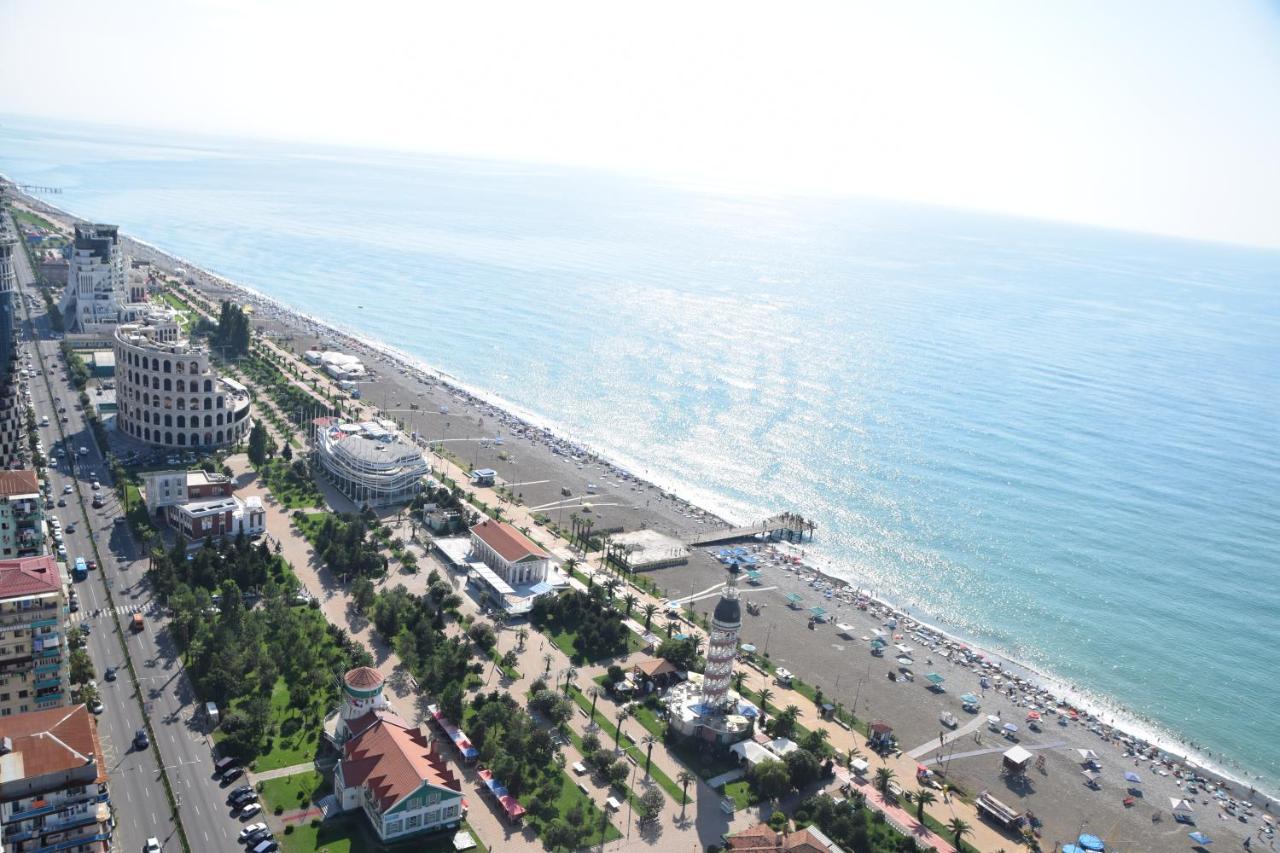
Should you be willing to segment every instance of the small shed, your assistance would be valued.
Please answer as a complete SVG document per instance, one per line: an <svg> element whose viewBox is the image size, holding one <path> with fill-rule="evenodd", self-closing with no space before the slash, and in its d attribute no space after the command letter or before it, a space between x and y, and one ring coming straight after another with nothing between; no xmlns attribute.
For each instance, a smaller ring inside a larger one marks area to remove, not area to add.
<svg viewBox="0 0 1280 853"><path fill-rule="evenodd" d="M1012 776L1024 775L1027 767L1033 758L1033 754L1018 744L1003 753L1003 772Z"/></svg>
<svg viewBox="0 0 1280 853"><path fill-rule="evenodd" d="M888 746L892 745L894 739L892 726L886 722L881 720L877 720L872 722L869 728L869 740L873 746Z"/></svg>

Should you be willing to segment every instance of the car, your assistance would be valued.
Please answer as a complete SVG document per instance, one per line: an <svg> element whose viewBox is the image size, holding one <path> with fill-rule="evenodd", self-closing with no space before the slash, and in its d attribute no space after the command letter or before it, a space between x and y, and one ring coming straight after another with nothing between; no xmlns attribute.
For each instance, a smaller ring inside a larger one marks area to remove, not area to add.
<svg viewBox="0 0 1280 853"><path fill-rule="evenodd" d="M69 417L65 415L64 414L61 418L61 423L66 424L70 423L69 422Z"/></svg>
<svg viewBox="0 0 1280 853"><path fill-rule="evenodd" d="M272 838L260 842L257 846L253 847L251 853L275 853L279 848L278 843Z"/></svg>
<svg viewBox="0 0 1280 853"><path fill-rule="evenodd" d="M133 745L137 750L146 750L150 745L149 737L144 729L140 729L136 731L133 741Z"/></svg>
<svg viewBox="0 0 1280 853"><path fill-rule="evenodd" d="M74 522L68 524L64 530L65 534L70 534L74 533L76 528Z"/></svg>
<svg viewBox="0 0 1280 853"><path fill-rule="evenodd" d="M64 509L67 505L65 498L59 498L57 502L57 506Z"/></svg>
<svg viewBox="0 0 1280 853"><path fill-rule="evenodd" d="M241 842L246 841L251 836L260 831L267 829L267 824L260 822L248 825L241 830L238 837Z"/></svg>
<svg viewBox="0 0 1280 853"><path fill-rule="evenodd" d="M67 558L67 548L63 545L57 545L57 555L64 560Z"/></svg>
<svg viewBox="0 0 1280 853"><path fill-rule="evenodd" d="M89 707L92 713L97 714L101 714L105 710L104 706L100 700L94 700Z"/></svg>
<svg viewBox="0 0 1280 853"><path fill-rule="evenodd" d="M77 600L73 599L69 602L69 610L73 613L78 612L79 608L79 604Z"/></svg>
<svg viewBox="0 0 1280 853"><path fill-rule="evenodd" d="M80 630L85 636L89 636L91 633L91 625L87 622L82 622L79 626Z"/></svg>
<svg viewBox="0 0 1280 853"><path fill-rule="evenodd" d="M245 785L233 790L226 799L229 805L236 806L257 798L256 792L249 785Z"/></svg>
<svg viewBox="0 0 1280 853"><path fill-rule="evenodd" d="M261 812L262 808L261 804L255 801L248 803L241 808L239 815L240 819L244 820L252 817Z"/></svg>
<svg viewBox="0 0 1280 853"><path fill-rule="evenodd" d="M87 447L81 446L78 451L80 456L87 456L89 452Z"/></svg>
<svg viewBox="0 0 1280 853"><path fill-rule="evenodd" d="M248 849L252 850L264 842L269 840L274 841L273 833L264 825L262 829L258 830L246 837L245 842Z"/></svg>
<svg viewBox="0 0 1280 853"><path fill-rule="evenodd" d="M117 676L117 671L115 667L108 667L104 672L104 679L107 681L115 681Z"/></svg>
<svg viewBox="0 0 1280 853"><path fill-rule="evenodd" d="M162 847L157 837L149 837L143 849L144 853L160 853Z"/></svg>
<svg viewBox="0 0 1280 853"><path fill-rule="evenodd" d="M91 484L91 489L96 492L100 490L101 487L99 482L95 479Z"/></svg>
<svg viewBox="0 0 1280 853"><path fill-rule="evenodd" d="M64 485L62 492L64 495L73 493L73 486L69 483Z"/></svg>
<svg viewBox="0 0 1280 853"><path fill-rule="evenodd" d="M239 766L234 766L224 771L220 778L221 783L225 785L243 776L245 771L243 767Z"/></svg>
<svg viewBox="0 0 1280 853"><path fill-rule="evenodd" d="M96 571L98 567L96 560L87 560L87 568L92 571Z"/></svg>

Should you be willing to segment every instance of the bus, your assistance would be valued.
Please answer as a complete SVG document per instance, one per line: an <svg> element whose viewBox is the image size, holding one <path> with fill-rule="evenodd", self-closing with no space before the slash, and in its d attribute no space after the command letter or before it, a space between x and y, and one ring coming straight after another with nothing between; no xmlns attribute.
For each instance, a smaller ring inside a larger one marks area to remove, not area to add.
<svg viewBox="0 0 1280 853"><path fill-rule="evenodd" d="M88 570L86 560L82 557L77 557L75 561L72 575L74 580L78 581L86 579Z"/></svg>

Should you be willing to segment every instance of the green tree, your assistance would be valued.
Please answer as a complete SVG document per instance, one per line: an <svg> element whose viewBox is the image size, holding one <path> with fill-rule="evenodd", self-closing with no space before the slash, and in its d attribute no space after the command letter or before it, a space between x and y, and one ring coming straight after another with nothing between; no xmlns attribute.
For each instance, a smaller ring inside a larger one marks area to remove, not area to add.
<svg viewBox="0 0 1280 853"><path fill-rule="evenodd" d="M260 467L267 461L268 453L268 437L266 428L262 421L258 420L254 424L250 432L248 448L248 459L253 466Z"/></svg>
<svg viewBox="0 0 1280 853"><path fill-rule="evenodd" d="M351 584L350 589L353 603L358 611L364 614L369 614L374 605L376 598L376 593L373 583L368 577L358 576Z"/></svg>
<svg viewBox="0 0 1280 853"><path fill-rule="evenodd" d="M90 657L84 648L74 648L70 656L70 681L74 684L86 684L94 677L94 668Z"/></svg>
<svg viewBox="0 0 1280 853"><path fill-rule="evenodd" d="M639 810L641 823L648 823L657 819L665 803L664 795L658 787L650 787L639 797Z"/></svg>
<svg viewBox="0 0 1280 853"><path fill-rule="evenodd" d="M769 759L757 763L748 773L748 780L758 795L764 799L771 800L779 799L789 793L792 787L790 773L786 765L780 761Z"/></svg>
<svg viewBox="0 0 1280 853"><path fill-rule="evenodd" d="M644 604L643 611L645 617L644 624L644 629L646 633L650 631L650 629L652 618L658 611L658 606L652 602Z"/></svg>
<svg viewBox="0 0 1280 853"><path fill-rule="evenodd" d="M696 781L697 777L687 770L681 770L677 777L677 782L681 785L682 793L682 813L688 801L687 790L688 785Z"/></svg>
<svg viewBox="0 0 1280 853"><path fill-rule="evenodd" d="M801 748L792 751L785 756L784 761L789 773L791 784L794 788L802 790L818 780L821 776L822 770L820 763L813 753L806 749Z"/></svg>
<svg viewBox="0 0 1280 853"><path fill-rule="evenodd" d="M888 785L896 776L895 772L890 768L882 766L878 768L876 773L877 785L880 789L882 794L888 794Z"/></svg>

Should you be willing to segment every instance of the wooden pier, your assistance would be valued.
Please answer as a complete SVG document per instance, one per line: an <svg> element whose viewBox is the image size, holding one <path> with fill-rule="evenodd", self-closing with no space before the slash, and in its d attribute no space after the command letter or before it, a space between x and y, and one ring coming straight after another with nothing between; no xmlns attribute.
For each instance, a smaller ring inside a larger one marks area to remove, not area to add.
<svg viewBox="0 0 1280 853"><path fill-rule="evenodd" d="M771 539L775 534L782 540L793 542L804 542L806 537L811 541L816 527L815 523L795 513L782 513L766 519L746 526L720 528L699 533L683 538L688 546L693 547L753 538L762 533Z"/></svg>

